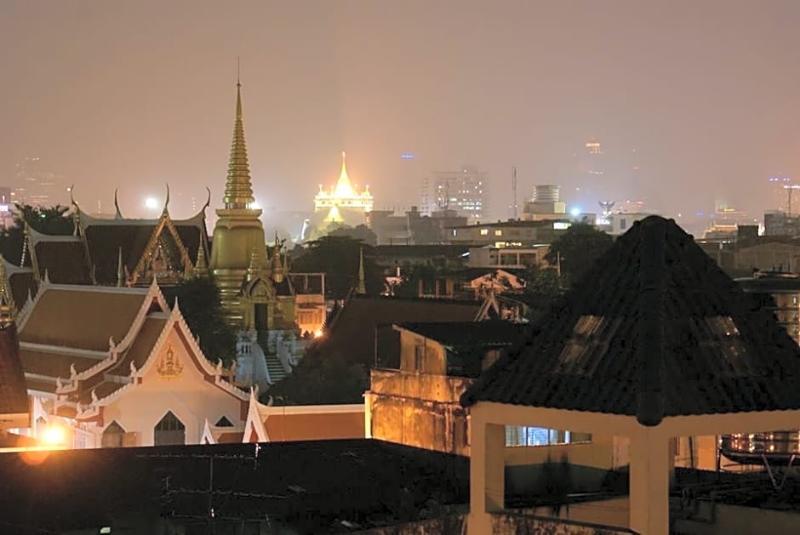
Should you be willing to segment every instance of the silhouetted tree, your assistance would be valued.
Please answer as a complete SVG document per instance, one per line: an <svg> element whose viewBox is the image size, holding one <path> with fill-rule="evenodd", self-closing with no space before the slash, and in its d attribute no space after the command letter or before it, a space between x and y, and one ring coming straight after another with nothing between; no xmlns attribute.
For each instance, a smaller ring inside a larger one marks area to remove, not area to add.
<svg viewBox="0 0 800 535"><path fill-rule="evenodd" d="M575 223L568 230L551 244L546 258L553 266L560 262L562 276L567 284L571 285L578 281L597 259L609 249L613 242L613 238L606 233L598 230L592 226L584 223Z"/></svg>
<svg viewBox="0 0 800 535"><path fill-rule="evenodd" d="M363 402L362 394L368 385L368 372L363 365L349 360L347 355L343 355L337 352L323 354L315 351L311 348L290 375L271 387L260 399L265 403L271 396L275 405L337 404L358 403Z"/></svg>
<svg viewBox="0 0 800 535"><path fill-rule="evenodd" d="M227 365L236 358L235 348L236 340L234 331L224 320L219 290L212 278L207 277L189 279L182 281L177 286L161 288L171 307L177 296L180 310L193 334L199 336L201 348L206 357L214 362L220 358Z"/></svg>
<svg viewBox="0 0 800 535"><path fill-rule="evenodd" d="M24 223L26 222L35 230L42 233L53 235L69 235L73 233L74 228L72 220L68 214L69 208L64 206L58 205L50 207L39 207L26 204L14 204L14 226L0 231L0 252L7 261L19 265L24 241Z"/></svg>
<svg viewBox="0 0 800 535"><path fill-rule="evenodd" d="M319 239L309 242L306 249L292 264L292 271L297 273L306 272L322 272L326 274L326 289L329 296L336 299L343 299L358 283L359 253L363 247L367 295L379 295L383 289L383 277L380 269L375 265L372 247L356 239L346 236L325 236Z"/></svg>
<svg viewBox="0 0 800 535"><path fill-rule="evenodd" d="M529 269L526 277L527 281L525 291L529 308L528 320L535 321L547 312L554 300L563 294L563 288L561 282L555 269L551 268L540 268L534 266Z"/></svg>
<svg viewBox="0 0 800 535"><path fill-rule="evenodd" d="M370 228L363 224L361 224L355 227L345 226L341 226L328 233L328 236L337 237L349 237L362 242L367 245L374 246L377 244L377 236Z"/></svg>

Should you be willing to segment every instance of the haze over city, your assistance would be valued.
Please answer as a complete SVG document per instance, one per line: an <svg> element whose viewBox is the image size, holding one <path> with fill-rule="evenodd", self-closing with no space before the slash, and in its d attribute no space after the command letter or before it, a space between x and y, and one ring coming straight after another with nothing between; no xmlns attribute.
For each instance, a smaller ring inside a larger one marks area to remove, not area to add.
<svg viewBox="0 0 800 535"><path fill-rule="evenodd" d="M1 90L0 168L5 182L12 181L16 163L36 155L67 183L75 183L78 202L94 207L98 200L110 205L115 186L128 213L143 212L143 199L149 195L163 196L163 182L171 183L175 210L190 213L189 198L204 199L207 185L219 199L230 139L236 57L241 57L244 107L256 198L267 209L308 210L319 183L332 183L338 171L340 149L348 150L352 180L372 186L378 208L405 208L419 202L419 187L425 175L471 163L488 172L491 188L490 215L508 217L511 166L519 167L519 197L529 196L533 183L561 183L567 201L595 211L597 199L643 199L649 209L669 214L712 210L717 199L759 215L767 200L765 182L770 175L796 176L800 167L800 79L795 31L800 15L798 2L732 2L726 0L655 5L638 2L576 2L545 4L526 2L267 2L140 2L122 7L103 3L4 1L0 6L0 65L6 81ZM576 157L590 138L602 142L607 169L593 184L574 170ZM576 186L590 190L584 196L573 193Z"/></svg>

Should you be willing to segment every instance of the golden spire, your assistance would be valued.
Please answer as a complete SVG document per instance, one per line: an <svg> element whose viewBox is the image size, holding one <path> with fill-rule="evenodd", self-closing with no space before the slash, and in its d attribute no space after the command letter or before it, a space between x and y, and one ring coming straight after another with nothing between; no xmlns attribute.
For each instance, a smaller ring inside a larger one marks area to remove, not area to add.
<svg viewBox="0 0 800 535"><path fill-rule="evenodd" d="M351 198L356 196L348 175L346 165L346 153L342 150L342 162L340 176L334 190L334 196L341 198Z"/></svg>
<svg viewBox="0 0 800 535"><path fill-rule="evenodd" d="M241 84L237 78L237 91L235 123L224 196L225 209L248 209L254 202L249 166L246 148L242 115L241 92L240 93Z"/></svg>
<svg viewBox="0 0 800 535"><path fill-rule="evenodd" d="M367 293L366 288L366 283L363 250L363 246L359 250L359 257L358 280L356 290L356 294L360 295L364 295Z"/></svg>
<svg viewBox="0 0 800 535"><path fill-rule="evenodd" d="M117 278L117 287L122 287L126 285L125 268L123 261L122 247L118 247L118 255Z"/></svg>
<svg viewBox="0 0 800 535"><path fill-rule="evenodd" d="M281 243L276 230L275 237L275 244L272 259L271 271L273 279L276 283L280 283L284 280L283 264L281 260Z"/></svg>

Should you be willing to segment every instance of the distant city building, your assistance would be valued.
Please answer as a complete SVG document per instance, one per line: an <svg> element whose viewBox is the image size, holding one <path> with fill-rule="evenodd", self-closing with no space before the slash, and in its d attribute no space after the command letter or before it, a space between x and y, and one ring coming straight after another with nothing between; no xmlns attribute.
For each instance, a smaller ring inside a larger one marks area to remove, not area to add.
<svg viewBox="0 0 800 535"><path fill-rule="evenodd" d="M453 226L467 224L467 217L458 215L456 211L452 210L435 211L428 215L424 215L413 205L412 208L403 215L396 215L392 210L373 210L367 214L367 224L376 235L378 245L400 244L415 245L444 243L446 239L446 229Z"/></svg>
<svg viewBox="0 0 800 535"><path fill-rule="evenodd" d="M800 215L790 214L784 211L769 211L764 214L764 234L767 236L786 236L793 237L800 236Z"/></svg>
<svg viewBox="0 0 800 535"><path fill-rule="evenodd" d="M536 221L543 220L566 219L566 204L560 198L560 187L557 185L535 185L531 200L525 203L522 219Z"/></svg>
<svg viewBox="0 0 800 535"><path fill-rule="evenodd" d="M13 224L13 213L12 211L14 200L12 193L12 189L9 187L0 187L0 228L10 228Z"/></svg>
<svg viewBox="0 0 800 535"><path fill-rule="evenodd" d="M564 220L560 221L524 221L512 220L503 222L457 226L450 228L449 242L455 244L486 245L493 245L497 247L522 246L550 243L568 229L572 222Z"/></svg>
<svg viewBox="0 0 800 535"><path fill-rule="evenodd" d="M543 244L530 247L497 247L493 246L473 247L469 249L469 257L467 265L473 268L495 268L518 269L527 269L534 266L541 266L547 263L544 258L550 249L548 245Z"/></svg>
<svg viewBox="0 0 800 535"><path fill-rule="evenodd" d="M347 212L354 212L360 216L359 222L363 222L363 215L373 209L374 200L368 185L359 191L357 187L352 184L346 166L346 152L341 152L342 160L340 174L336 185L327 190L320 183L318 192L314 200L315 212L323 212L327 214L325 219L335 223L347 221Z"/></svg>
<svg viewBox="0 0 800 535"><path fill-rule="evenodd" d="M66 202L66 188L62 183L62 177L45 167L39 156L25 157L22 162L16 164L16 183L13 191L9 198L16 202L28 204L35 206L51 206L57 204L62 204Z"/></svg>
<svg viewBox="0 0 800 535"><path fill-rule="evenodd" d="M637 212L631 213L616 212L611 214L607 217L608 225L604 230L610 234L615 236L623 234L628 231L633 224L637 221L643 220L651 214Z"/></svg>
<svg viewBox="0 0 800 535"><path fill-rule="evenodd" d="M464 165L459 171L445 172L438 172L426 180L423 187L422 212L428 214L442 210L454 210L460 215L468 217L472 221L480 221L487 216L488 182L487 174L472 166Z"/></svg>

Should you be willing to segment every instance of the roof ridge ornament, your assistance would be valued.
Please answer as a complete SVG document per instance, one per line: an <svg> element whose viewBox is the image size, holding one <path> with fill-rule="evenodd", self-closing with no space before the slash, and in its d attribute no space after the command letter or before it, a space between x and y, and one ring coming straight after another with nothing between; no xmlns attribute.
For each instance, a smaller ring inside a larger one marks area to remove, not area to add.
<svg viewBox="0 0 800 535"><path fill-rule="evenodd" d="M118 197L118 188L115 188L114 195L115 217L115 219L119 220L124 219L119 206Z"/></svg>
<svg viewBox="0 0 800 535"><path fill-rule="evenodd" d="M162 212L162 216L167 215L168 215L168 208L170 200L170 188L168 183L166 183L166 194L165 203Z"/></svg>

